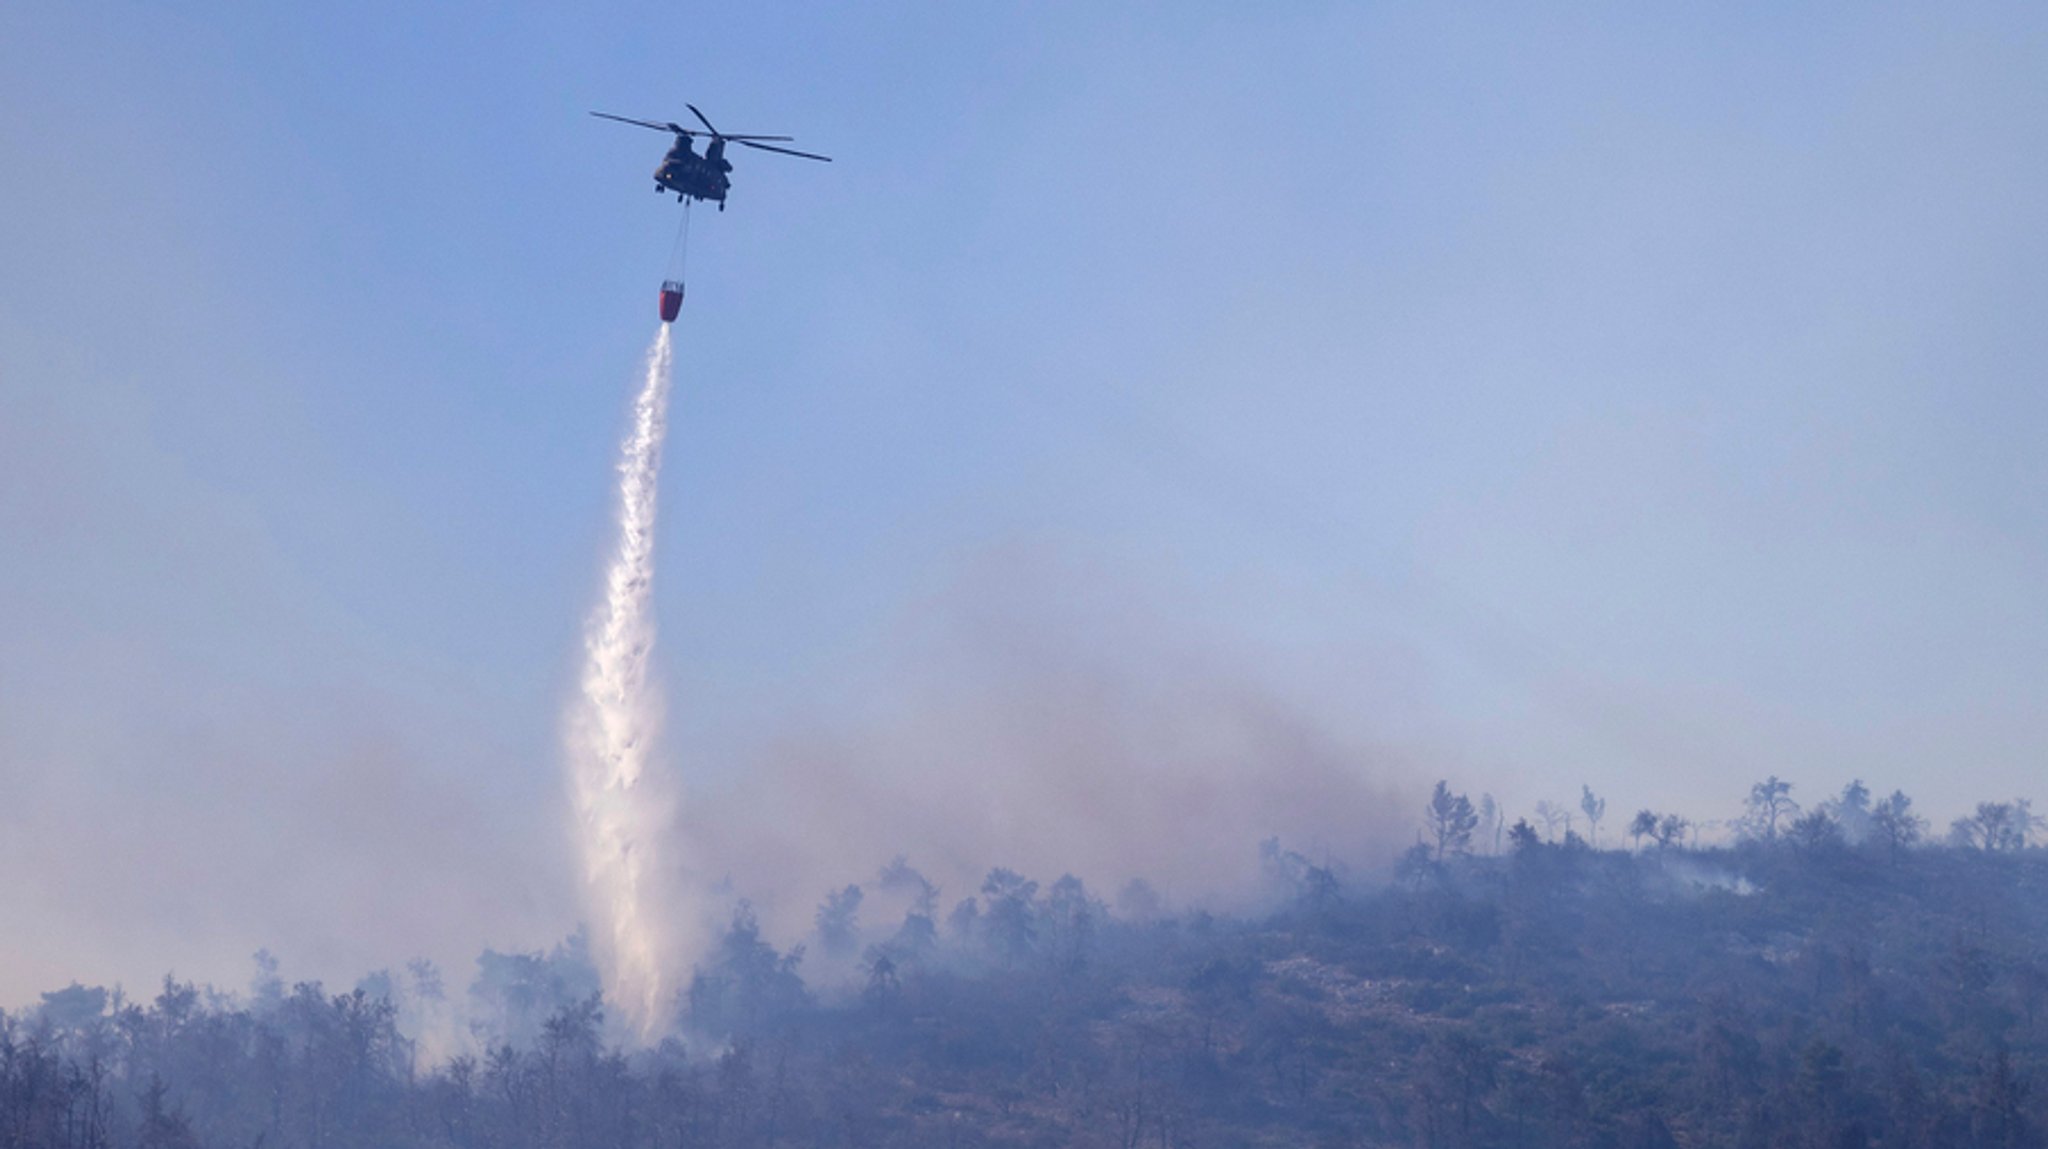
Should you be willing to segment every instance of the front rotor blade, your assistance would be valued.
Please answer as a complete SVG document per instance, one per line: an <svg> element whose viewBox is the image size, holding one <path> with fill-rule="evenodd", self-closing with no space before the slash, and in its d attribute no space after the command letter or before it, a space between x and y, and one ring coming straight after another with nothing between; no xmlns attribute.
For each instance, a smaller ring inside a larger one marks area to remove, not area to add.
<svg viewBox="0 0 2048 1149"><path fill-rule="evenodd" d="M690 134L674 125L647 121L620 116L607 113L593 111L588 113L595 117L641 126L655 130L676 132L684 134Z"/></svg>
<svg viewBox="0 0 2048 1149"><path fill-rule="evenodd" d="M692 104L685 103L687 108L695 115L708 131L710 131L714 136L718 135L717 131L707 118Z"/></svg>
<svg viewBox="0 0 2048 1149"><path fill-rule="evenodd" d="M748 141L752 140L763 141L793 141L794 137L767 135L733 135L721 134L717 138L735 141Z"/></svg>
<svg viewBox="0 0 2048 1149"><path fill-rule="evenodd" d="M744 146L766 151L826 162L831 162L831 157L758 143L743 139L738 141ZM725 137L731 140L735 137Z"/></svg>

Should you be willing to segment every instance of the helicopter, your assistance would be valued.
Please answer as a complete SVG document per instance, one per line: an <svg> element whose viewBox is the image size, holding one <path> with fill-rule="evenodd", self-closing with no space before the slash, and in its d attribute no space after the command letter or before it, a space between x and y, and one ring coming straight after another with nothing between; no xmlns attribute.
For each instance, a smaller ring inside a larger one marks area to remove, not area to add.
<svg viewBox="0 0 2048 1149"><path fill-rule="evenodd" d="M703 130L687 129L674 122L653 122L593 111L595 117L673 133L676 141L654 173L656 192L676 192L679 203L692 198L702 201L715 201L722 213L730 183L729 175L733 165L723 155L728 141L761 150L830 163L830 157L775 146L765 141L792 142L794 137L720 133L694 104L685 104L703 126ZM700 136L710 140L701 156L693 148L693 139Z"/></svg>

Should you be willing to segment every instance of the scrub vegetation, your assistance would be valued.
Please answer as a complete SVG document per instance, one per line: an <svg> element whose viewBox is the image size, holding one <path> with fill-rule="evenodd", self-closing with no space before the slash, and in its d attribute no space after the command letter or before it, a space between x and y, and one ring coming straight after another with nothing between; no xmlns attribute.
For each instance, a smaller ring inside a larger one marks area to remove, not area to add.
<svg viewBox="0 0 2048 1149"><path fill-rule="evenodd" d="M545 954L487 954L459 1003L425 962L336 994L313 983L284 987L264 954L254 986L237 995L168 980L149 1002L77 985L0 1020L0 1146L528 1147L671 1146L1160 1146L2015 1147L2048 1144L2048 853L2026 802L1991 802L1934 835L1903 793L1879 799L1858 784L1808 809L1775 777L1756 784L1737 823L1703 828L1670 811L1613 812L1592 792L1509 826L1494 801L1439 787L1418 818L1416 843L1390 874L1350 874L1270 840L1256 857L1276 892L1269 911L1239 916L1172 910L1142 881L1104 898L1070 876L1047 882L998 868L975 890L943 895L905 861L824 897L805 947L771 946L745 905L676 1003L675 1034L649 1050L617 1048L580 938Z"/></svg>

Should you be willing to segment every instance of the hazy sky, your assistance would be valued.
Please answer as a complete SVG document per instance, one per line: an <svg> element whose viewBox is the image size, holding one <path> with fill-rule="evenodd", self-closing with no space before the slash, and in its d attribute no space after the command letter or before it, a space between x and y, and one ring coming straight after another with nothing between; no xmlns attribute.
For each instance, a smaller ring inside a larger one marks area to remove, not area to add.
<svg viewBox="0 0 2048 1149"><path fill-rule="evenodd" d="M1100 886L1141 872L1193 899L1268 832L1362 859L1399 837L1430 780L1500 795L1514 812L1594 786L1622 818L1644 805L1721 818L1768 772L1811 800L1855 777L1909 791L1942 822L1975 800L2033 793L2048 742L2044 386L2048 339L2048 11L2034 4L1585 6L1329 5L757 5L27 4L0 6L0 1004L76 979L144 984L165 970L239 984L260 945L299 977L553 941L577 920L556 736L607 539L612 463L679 206L651 190L665 138L585 113L680 119L692 100L727 130L788 133L835 164L738 153L730 210L695 215L657 586L671 763L691 788L691 861L800 922L826 884L861 880L898 848L959 883L988 864L1077 869Z"/></svg>

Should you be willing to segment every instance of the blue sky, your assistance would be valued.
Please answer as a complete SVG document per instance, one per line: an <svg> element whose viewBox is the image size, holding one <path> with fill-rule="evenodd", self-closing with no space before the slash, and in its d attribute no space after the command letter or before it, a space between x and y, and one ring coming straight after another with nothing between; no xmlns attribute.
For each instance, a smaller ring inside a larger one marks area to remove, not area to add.
<svg viewBox="0 0 2048 1149"><path fill-rule="evenodd" d="M1509 11L1466 5L772 6L63 5L25 3L0 20L0 876L0 914L40 939L0 961L0 1000L77 978L145 981L164 968L234 982L259 944L314 975L556 938L576 920L555 733L606 541L612 459L679 208L651 191L663 138L585 112L679 119L694 101L727 130L788 133L835 164L740 153L729 211L695 216L657 592L672 765L736 837L703 845L706 870L774 871L778 834L818 839L817 826L773 813L792 788L859 793L860 827L759 882L799 922L816 891L933 841L958 871L1019 860L1110 882L1183 864L1146 785L1104 800L1047 757L1107 780L1224 745L1251 748L1187 770L1219 784L1290 783L1289 744L1389 805L1354 817L1381 834L1436 776L1524 808L1592 786L1615 804L1724 816L1764 773L1793 777L1809 799L1858 775L1948 817L1973 800L2029 793L2048 737L2041 388L2048 278L2048 19L2026 5L1609 7ZM1342 851L1342 830L1272 802L1217 835L1287 832ZM1143 721L1073 717L1077 681L1131 702ZM949 798L892 821L874 814L919 786Z"/></svg>

